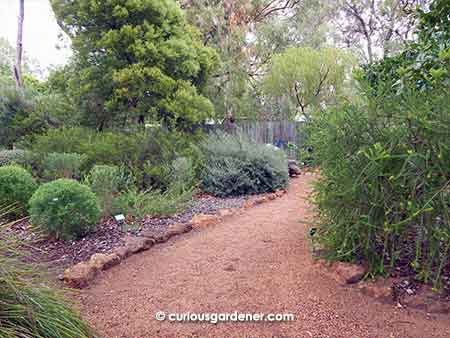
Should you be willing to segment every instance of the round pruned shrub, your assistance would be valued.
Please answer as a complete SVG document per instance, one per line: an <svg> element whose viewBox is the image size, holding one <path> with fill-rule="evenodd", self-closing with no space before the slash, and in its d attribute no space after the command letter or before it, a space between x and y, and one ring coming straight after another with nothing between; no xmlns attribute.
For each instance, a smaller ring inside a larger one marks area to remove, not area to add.
<svg viewBox="0 0 450 338"><path fill-rule="evenodd" d="M30 173L18 166L12 165L0 167L0 205L6 207L10 207L14 208L14 215L22 215L28 204L28 202L34 192L37 188L37 183Z"/></svg>
<svg viewBox="0 0 450 338"><path fill-rule="evenodd" d="M30 207L31 223L49 234L54 236L59 239L68 240L78 239L94 229L100 217L100 210L94 193L86 186L74 180L68 179L60 179L43 185L35 192L30 201Z"/></svg>
<svg viewBox="0 0 450 338"><path fill-rule="evenodd" d="M205 162L202 177L202 186L204 191L220 197L235 196L240 195L272 192L278 189L286 187L288 180L288 168L286 154L282 151L263 144L257 144L242 135L233 135L220 132L209 135L203 146L205 154Z"/></svg>

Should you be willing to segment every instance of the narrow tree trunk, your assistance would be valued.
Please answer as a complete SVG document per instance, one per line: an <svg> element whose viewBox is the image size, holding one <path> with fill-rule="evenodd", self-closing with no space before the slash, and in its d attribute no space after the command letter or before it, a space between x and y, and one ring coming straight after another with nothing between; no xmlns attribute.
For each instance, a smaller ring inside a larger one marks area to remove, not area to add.
<svg viewBox="0 0 450 338"><path fill-rule="evenodd" d="M13 70L13 75L16 83L16 87L20 89L23 85L22 72L22 67L23 45L23 33L24 11L24 0L19 0L19 9L18 24L18 28L16 46L16 57L15 64Z"/></svg>

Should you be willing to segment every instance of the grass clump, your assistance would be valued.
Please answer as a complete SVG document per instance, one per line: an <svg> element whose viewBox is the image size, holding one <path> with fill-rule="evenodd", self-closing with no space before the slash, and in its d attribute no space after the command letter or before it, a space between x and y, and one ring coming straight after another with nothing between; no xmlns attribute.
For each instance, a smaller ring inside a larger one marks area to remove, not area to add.
<svg viewBox="0 0 450 338"><path fill-rule="evenodd" d="M19 259L17 244L6 232L8 225L0 223L0 338L90 338L95 337L91 329L70 306L62 294L47 286L44 281L36 277L36 271Z"/></svg>

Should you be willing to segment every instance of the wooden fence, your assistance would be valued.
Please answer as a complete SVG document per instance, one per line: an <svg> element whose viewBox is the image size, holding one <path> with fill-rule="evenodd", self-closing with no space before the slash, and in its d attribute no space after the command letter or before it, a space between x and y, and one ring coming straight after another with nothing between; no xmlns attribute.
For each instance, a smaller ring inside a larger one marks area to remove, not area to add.
<svg viewBox="0 0 450 338"><path fill-rule="evenodd" d="M290 158L296 158L298 155L298 149L304 145L305 137L304 132L302 132L303 122L279 121L258 121L242 120L236 122L239 131L250 138L252 140L258 143L265 144L272 144L286 151ZM210 125L206 128L207 132L224 128L222 125Z"/></svg>

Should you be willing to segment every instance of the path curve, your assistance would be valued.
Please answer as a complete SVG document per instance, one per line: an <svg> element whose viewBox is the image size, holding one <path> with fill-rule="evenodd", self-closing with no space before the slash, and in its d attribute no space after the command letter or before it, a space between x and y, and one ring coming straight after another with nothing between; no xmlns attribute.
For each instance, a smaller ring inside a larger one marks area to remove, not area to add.
<svg viewBox="0 0 450 338"><path fill-rule="evenodd" d="M306 199L310 192L313 176L304 175L292 181L288 193L281 198L247 210L244 214L234 216L215 226L185 235L130 258L123 264L113 268L97 279L94 285L80 294L82 314L98 331L102 338L311 338L446 338L450 337L450 316L438 315L428 316L424 313L397 308L392 305L379 303L350 287L342 287L318 270L311 257L304 221L311 220L311 208ZM218 324L157 322L155 318L156 311L164 311L168 313L232 313L236 311L243 313L294 313L295 321L276 323L264 322L222 323Z"/></svg>

